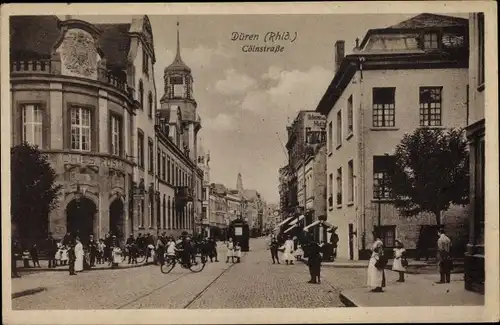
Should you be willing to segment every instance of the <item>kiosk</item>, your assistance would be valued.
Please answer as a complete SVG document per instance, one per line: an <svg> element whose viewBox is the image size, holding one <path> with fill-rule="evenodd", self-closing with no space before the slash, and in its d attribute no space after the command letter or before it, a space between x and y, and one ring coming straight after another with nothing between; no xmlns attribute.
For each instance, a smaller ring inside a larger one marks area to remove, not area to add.
<svg viewBox="0 0 500 325"><path fill-rule="evenodd" d="M249 227L247 222L241 219L236 219L231 222L229 226L228 233L228 238L233 238L233 242L239 242L242 252L249 252L249 240L250 234Z"/></svg>

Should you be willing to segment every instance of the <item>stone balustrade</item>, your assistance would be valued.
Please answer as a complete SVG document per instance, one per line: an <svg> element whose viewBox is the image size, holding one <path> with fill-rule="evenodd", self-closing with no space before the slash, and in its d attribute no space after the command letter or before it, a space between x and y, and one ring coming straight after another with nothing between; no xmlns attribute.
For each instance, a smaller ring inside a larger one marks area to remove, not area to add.
<svg viewBox="0 0 500 325"><path fill-rule="evenodd" d="M56 75L61 75L61 62L58 60L53 58L51 59L27 60L17 60L11 61L10 71L12 76L18 75L33 74ZM125 81L108 70L101 64L98 68L99 71L98 76L98 80L116 88L127 95L133 95L133 88L129 87Z"/></svg>

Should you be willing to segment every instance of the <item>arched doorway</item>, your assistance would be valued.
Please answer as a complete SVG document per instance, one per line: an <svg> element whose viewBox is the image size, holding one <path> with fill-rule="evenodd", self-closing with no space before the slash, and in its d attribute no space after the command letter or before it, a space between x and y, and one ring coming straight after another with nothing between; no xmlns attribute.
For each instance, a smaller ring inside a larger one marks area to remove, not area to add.
<svg viewBox="0 0 500 325"><path fill-rule="evenodd" d="M110 223L109 228L112 234L117 236L117 238L119 241L124 239L124 205L121 199L117 198L110 204L109 211L109 217Z"/></svg>
<svg viewBox="0 0 500 325"><path fill-rule="evenodd" d="M67 231L71 233L74 237L78 236L84 242L86 242L91 234L94 234L95 224L95 215L97 210L96 206L93 201L87 198L73 199L67 206L66 210L67 220Z"/></svg>

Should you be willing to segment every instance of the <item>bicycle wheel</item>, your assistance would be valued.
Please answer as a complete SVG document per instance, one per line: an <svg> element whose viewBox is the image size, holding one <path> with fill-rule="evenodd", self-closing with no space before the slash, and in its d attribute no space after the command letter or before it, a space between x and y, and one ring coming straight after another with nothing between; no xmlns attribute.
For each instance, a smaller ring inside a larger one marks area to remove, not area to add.
<svg viewBox="0 0 500 325"><path fill-rule="evenodd" d="M162 267L160 268L162 273L166 274L170 273L173 268L175 267L176 263L177 262L173 259L167 258L169 259L166 259L164 264L160 266Z"/></svg>
<svg viewBox="0 0 500 325"><path fill-rule="evenodd" d="M138 251L137 259L137 263L143 263L146 259L146 254L148 253L141 251L139 253Z"/></svg>
<svg viewBox="0 0 500 325"><path fill-rule="evenodd" d="M201 272L204 268L206 264L206 262L205 257L200 254L197 254L192 261L191 264L189 268L191 272L196 273Z"/></svg>

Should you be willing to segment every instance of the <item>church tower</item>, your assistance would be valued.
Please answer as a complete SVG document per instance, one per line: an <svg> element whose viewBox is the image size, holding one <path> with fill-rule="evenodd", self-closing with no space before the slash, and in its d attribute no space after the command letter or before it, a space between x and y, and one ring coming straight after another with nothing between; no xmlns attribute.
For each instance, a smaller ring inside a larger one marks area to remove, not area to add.
<svg viewBox="0 0 500 325"><path fill-rule="evenodd" d="M179 22L177 22L177 42L176 55L173 62L164 70L164 94L160 101L161 106L160 113L163 116L168 117L169 131L168 136L184 151L189 153L189 157L195 162L198 157L197 149L198 145L198 133L201 128L201 120L197 112L197 104L193 96L193 79L190 68L184 63L181 57L180 47Z"/></svg>
<svg viewBox="0 0 500 325"><path fill-rule="evenodd" d="M236 188L239 193L243 193L243 186L242 177L241 173L238 173L237 179Z"/></svg>

